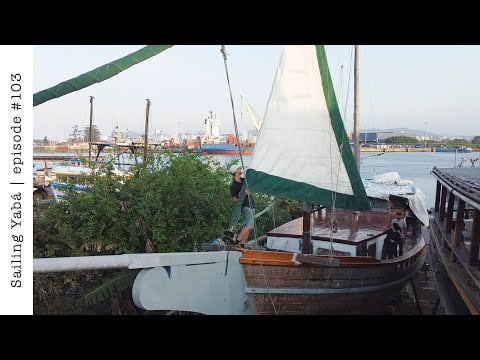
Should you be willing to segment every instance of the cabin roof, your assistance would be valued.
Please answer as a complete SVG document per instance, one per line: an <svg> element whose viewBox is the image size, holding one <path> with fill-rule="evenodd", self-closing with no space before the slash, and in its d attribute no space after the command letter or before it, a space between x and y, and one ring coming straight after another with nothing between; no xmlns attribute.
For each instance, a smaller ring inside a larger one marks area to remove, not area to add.
<svg viewBox="0 0 480 360"><path fill-rule="evenodd" d="M370 211L358 212L347 210L340 210L336 209L336 217L338 224L338 231L333 234L333 240L337 242L355 245L367 240L377 237L390 227L393 216L390 212L382 211ZM311 234L312 240L330 240L330 224L332 211L330 208L317 211L311 215ZM274 229L266 234L269 236L302 238L303 229L303 218L297 218Z"/></svg>
<svg viewBox="0 0 480 360"><path fill-rule="evenodd" d="M455 189L459 190L463 194L475 202L480 203L480 168L442 168L440 169L435 167L432 172L433 175L439 179L446 181L450 185Z"/></svg>

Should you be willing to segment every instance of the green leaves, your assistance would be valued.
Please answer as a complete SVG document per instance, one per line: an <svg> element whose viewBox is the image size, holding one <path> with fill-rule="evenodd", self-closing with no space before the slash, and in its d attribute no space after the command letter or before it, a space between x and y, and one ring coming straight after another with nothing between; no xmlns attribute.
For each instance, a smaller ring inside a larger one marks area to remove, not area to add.
<svg viewBox="0 0 480 360"><path fill-rule="evenodd" d="M198 244L218 238L227 227L232 205L229 192L230 174L218 163L196 154L184 153L178 154L169 153L165 154L150 154L148 162L130 169L135 175L125 179L115 176L110 165L98 169L86 181L92 185L86 192L66 191L65 203L56 205L51 208L47 217L60 223L61 232L73 245L76 254L112 254L145 252L146 247L155 252L192 251ZM46 222L43 226L54 227Z"/></svg>
<svg viewBox="0 0 480 360"><path fill-rule="evenodd" d="M85 303L88 305L103 301L109 298L113 295L126 289L132 286L138 271L127 270L115 274L112 276L104 280L101 285L90 291L85 295Z"/></svg>

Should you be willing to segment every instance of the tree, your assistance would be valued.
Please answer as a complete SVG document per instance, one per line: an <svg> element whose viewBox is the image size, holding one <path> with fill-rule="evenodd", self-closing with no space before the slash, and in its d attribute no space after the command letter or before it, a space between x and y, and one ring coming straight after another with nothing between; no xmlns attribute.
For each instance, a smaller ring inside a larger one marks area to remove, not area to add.
<svg viewBox="0 0 480 360"><path fill-rule="evenodd" d="M43 139L43 145L49 145L50 143L50 142L47 137L46 135Z"/></svg>
<svg viewBox="0 0 480 360"><path fill-rule="evenodd" d="M472 144L480 144L480 136L476 136L472 139L471 143L472 141Z"/></svg>
<svg viewBox="0 0 480 360"><path fill-rule="evenodd" d="M396 136L392 137L385 139L385 143L394 144L412 144L419 143L419 142L416 138L405 136Z"/></svg>
<svg viewBox="0 0 480 360"><path fill-rule="evenodd" d="M154 252L194 251L201 248L201 244L221 237L229 225L233 204L229 189L231 177L227 170L231 163L222 166L217 162L197 154L185 153L149 154L147 162L131 168L132 176L124 178L114 176L111 164L99 169L88 179L92 185L84 192L77 193L68 188L63 202L48 205L41 214L34 217L34 257L56 257ZM73 314L125 313L134 314L138 311L132 303L131 288L136 274L136 270L86 271L56 274L35 274L34 289L34 313ZM256 220L256 235L260 236L273 228L275 224L283 223L301 215L303 203L291 200L277 199L274 206L274 212L270 211ZM255 194L256 207L260 212L274 200L270 196Z"/></svg>
<svg viewBox="0 0 480 360"><path fill-rule="evenodd" d="M81 130L80 130L78 125L75 125L71 134L69 134L71 143L77 143L82 142Z"/></svg>
<svg viewBox="0 0 480 360"><path fill-rule="evenodd" d="M93 137L91 141L93 142L98 141L101 134L100 130L99 130L97 125L93 125ZM84 129L84 134L83 139L85 142L89 142L90 130L90 126L86 126Z"/></svg>

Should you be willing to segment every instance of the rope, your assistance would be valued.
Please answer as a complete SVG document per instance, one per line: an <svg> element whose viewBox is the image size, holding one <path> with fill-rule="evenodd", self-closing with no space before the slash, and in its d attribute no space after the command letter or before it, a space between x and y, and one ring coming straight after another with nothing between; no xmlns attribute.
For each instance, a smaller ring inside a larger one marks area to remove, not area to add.
<svg viewBox="0 0 480 360"><path fill-rule="evenodd" d="M339 157L337 165L336 179L334 183L333 178L333 167L331 150L332 128L330 125L330 161L331 165L330 170L331 183L334 184L335 182L335 189L332 193L332 211L330 219L330 242L329 257L333 257L333 233L336 233L338 229L338 223L336 217L336 199L341 161L343 157L343 151L345 136L342 136L342 141L339 147ZM351 77L351 66L352 62L353 46L350 56L350 67L348 80L347 87L346 98L344 108L343 123L345 118L348 102Z"/></svg>
<svg viewBox="0 0 480 360"><path fill-rule="evenodd" d="M247 179L245 169L243 158L243 150L239 142L239 134L238 129L235 112L234 103L229 76L227 64L227 57L226 50L224 45L222 45L220 50L223 56L225 69L230 98L235 129L235 133L237 140L237 144L239 149L239 153L242 166L242 171L245 175L245 187L247 191L249 188ZM255 216L253 218L253 225L254 235L258 239L257 234ZM252 193L248 197L249 203L249 207L253 210L252 203ZM239 200L240 202L240 197ZM242 202L243 204L243 199Z"/></svg>
<svg viewBox="0 0 480 360"><path fill-rule="evenodd" d="M264 280L266 289L268 292L269 297L272 304L272 306L274 310L274 314L277 315L278 315L273 299L269 290L270 290L268 286L265 274L263 268L263 266L260 262L260 266Z"/></svg>

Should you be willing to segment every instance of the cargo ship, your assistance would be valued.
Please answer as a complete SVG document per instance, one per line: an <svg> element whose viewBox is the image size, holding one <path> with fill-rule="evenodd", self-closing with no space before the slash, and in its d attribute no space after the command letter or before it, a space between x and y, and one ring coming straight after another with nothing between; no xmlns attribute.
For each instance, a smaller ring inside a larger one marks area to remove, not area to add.
<svg viewBox="0 0 480 360"><path fill-rule="evenodd" d="M218 144L202 144L201 148L202 154L218 154L239 155L239 148L237 144L229 143L222 143ZM242 154L250 155L253 154L254 146L245 146L241 143L242 149Z"/></svg>

